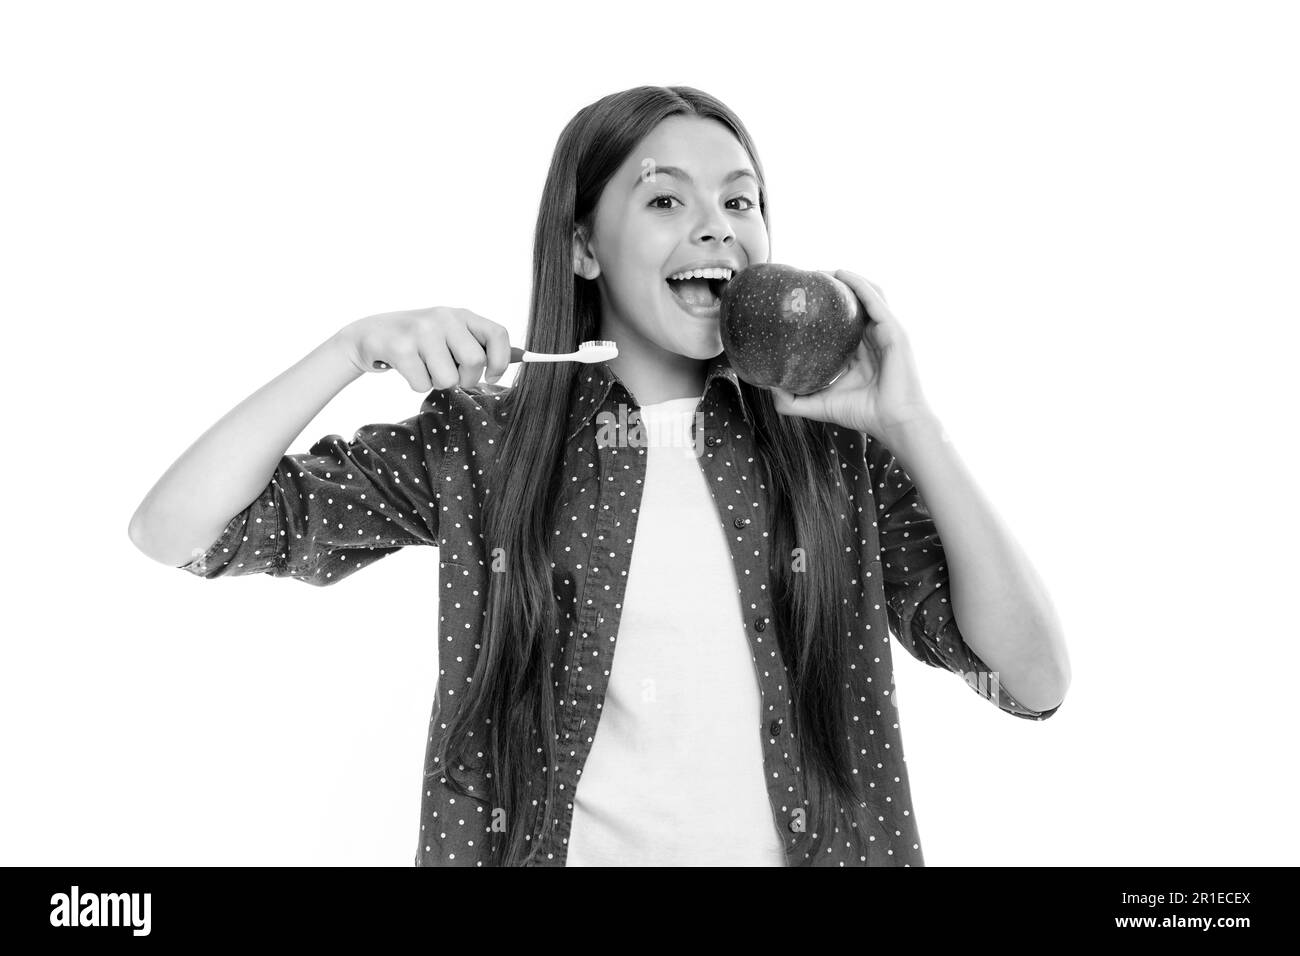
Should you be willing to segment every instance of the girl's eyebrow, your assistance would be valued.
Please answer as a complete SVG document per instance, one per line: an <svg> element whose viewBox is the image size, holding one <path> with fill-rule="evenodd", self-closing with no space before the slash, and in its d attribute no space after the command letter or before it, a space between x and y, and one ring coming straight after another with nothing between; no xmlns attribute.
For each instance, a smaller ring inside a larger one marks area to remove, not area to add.
<svg viewBox="0 0 1300 956"><path fill-rule="evenodd" d="M694 180L686 171L678 167L666 165L652 166L652 172L656 175L661 174L682 180L688 184L694 185ZM751 170L747 168L734 170L726 175L721 182L724 186L740 178L747 177L754 179L757 183L757 175ZM652 182L644 177L642 173L638 173L638 185Z"/></svg>

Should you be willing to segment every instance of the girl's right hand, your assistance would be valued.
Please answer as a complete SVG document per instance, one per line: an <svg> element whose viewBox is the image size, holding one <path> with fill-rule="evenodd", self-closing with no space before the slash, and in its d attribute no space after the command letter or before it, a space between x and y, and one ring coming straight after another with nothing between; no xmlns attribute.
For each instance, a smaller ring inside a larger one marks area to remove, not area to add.
<svg viewBox="0 0 1300 956"><path fill-rule="evenodd" d="M507 330L499 324L464 309L445 307L430 308L377 314L353 321L336 334L353 366L363 372L379 372L395 367L416 392L476 385L487 368L487 381L494 384L504 374L511 360L511 348Z"/></svg>

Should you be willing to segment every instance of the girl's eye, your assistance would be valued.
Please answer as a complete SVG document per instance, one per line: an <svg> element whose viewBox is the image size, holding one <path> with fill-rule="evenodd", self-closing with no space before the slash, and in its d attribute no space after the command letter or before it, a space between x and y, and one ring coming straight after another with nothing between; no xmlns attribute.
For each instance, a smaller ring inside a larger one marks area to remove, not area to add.
<svg viewBox="0 0 1300 956"><path fill-rule="evenodd" d="M674 208L670 205L666 206L660 205L656 205L662 200L668 200L680 203L679 199L671 194L658 194L647 204L651 207L658 209L669 209ZM749 204L737 211L749 211L757 207L756 202L746 196L736 197L728 202L743 202Z"/></svg>

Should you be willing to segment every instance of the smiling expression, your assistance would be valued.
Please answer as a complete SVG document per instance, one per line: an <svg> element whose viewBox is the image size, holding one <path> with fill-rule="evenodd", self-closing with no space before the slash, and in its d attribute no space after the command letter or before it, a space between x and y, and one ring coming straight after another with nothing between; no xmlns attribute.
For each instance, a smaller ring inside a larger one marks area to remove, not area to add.
<svg viewBox="0 0 1300 956"><path fill-rule="evenodd" d="M758 183L748 154L733 133L721 122L696 116L671 116L660 123L628 156L603 191L596 207L593 233L587 242L575 239L575 273L597 282L601 304L601 338L618 340L621 352L663 351L693 359L710 359L722 351L717 309L693 309L676 294L666 279L695 265L724 264L736 272L752 263L769 261L769 236L760 210Z"/></svg>

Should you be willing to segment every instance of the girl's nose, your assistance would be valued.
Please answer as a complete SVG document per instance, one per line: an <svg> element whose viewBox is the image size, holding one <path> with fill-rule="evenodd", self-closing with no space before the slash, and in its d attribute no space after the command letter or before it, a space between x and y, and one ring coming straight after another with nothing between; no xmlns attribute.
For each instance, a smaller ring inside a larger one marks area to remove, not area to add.
<svg viewBox="0 0 1300 956"><path fill-rule="evenodd" d="M700 241L719 240L723 243L734 242L734 233L726 219L715 211L701 224L697 238Z"/></svg>
<svg viewBox="0 0 1300 956"><path fill-rule="evenodd" d="M725 227L722 228L706 229L698 236L698 240L702 242L718 239L725 245L734 242L735 238L733 232Z"/></svg>

